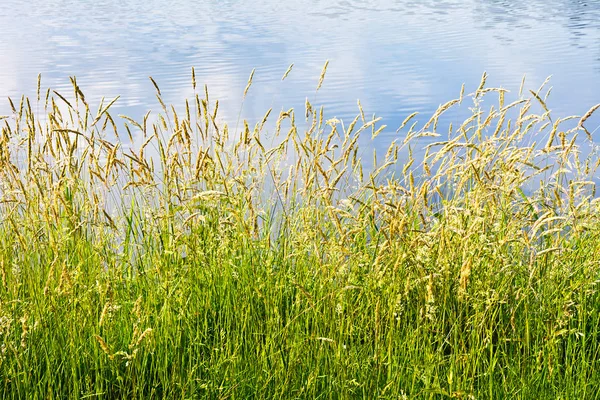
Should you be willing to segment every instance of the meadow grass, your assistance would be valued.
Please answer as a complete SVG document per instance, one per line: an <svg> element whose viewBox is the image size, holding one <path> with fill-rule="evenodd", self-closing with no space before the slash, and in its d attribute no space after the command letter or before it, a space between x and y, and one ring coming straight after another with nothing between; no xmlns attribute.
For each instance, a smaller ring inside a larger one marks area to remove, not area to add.
<svg viewBox="0 0 600 400"><path fill-rule="evenodd" d="M552 119L542 87L506 105L504 89L485 87L485 76L477 90L441 106L435 114L414 125L419 116L411 115L387 150L365 170L364 136L376 137L382 129L360 109L353 121L326 120L323 110L307 102L305 110L271 111L254 127L229 128L218 119L218 103L191 78L196 95L177 108L166 105L154 80L161 111L138 120L110 115L111 101L103 101L94 112L75 81L70 95L38 89L37 99L10 100L13 115L4 118L0 141L0 389L1 398L183 398L376 398L413 399L597 398L600 388L600 207L594 181L600 159L595 151L581 151L594 109L580 118ZM443 113L466 102L472 103L470 118L443 134L437 131Z"/></svg>

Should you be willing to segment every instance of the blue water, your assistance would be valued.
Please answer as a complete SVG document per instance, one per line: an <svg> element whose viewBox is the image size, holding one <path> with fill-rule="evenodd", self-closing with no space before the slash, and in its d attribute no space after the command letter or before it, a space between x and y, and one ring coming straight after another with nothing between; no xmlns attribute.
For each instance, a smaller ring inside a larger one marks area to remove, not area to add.
<svg viewBox="0 0 600 400"><path fill-rule="evenodd" d="M463 82L468 92L477 88L483 70L489 74L488 84L517 91L523 76L527 75L526 88L535 90L551 74L554 89L547 103L556 116L581 115L600 100L600 1L550 0L416 0L412 1L300 0L289 1L129 0L90 1L86 0L2 0L0 16L0 115L10 113L6 96L34 95L38 73L42 74L44 86L71 93L68 76L76 76L89 102L97 104L102 97L121 96L115 111L138 118L149 109L160 111L149 76L157 80L166 101L179 104L192 95L190 72L193 65L199 82L207 84L213 99L219 98L221 120L234 125L239 115L252 121L260 118L267 109L303 108L305 99L325 106L327 116L351 120L357 113L356 101L360 98L366 114L378 114L389 127L378 139L383 142L395 136L401 121L415 110L429 115L442 103L457 97ZM331 60L322 89L314 93L324 61ZM242 108L243 91L252 68L256 68L253 85ZM292 62L295 68L283 83L281 76ZM600 126L600 119L590 122ZM448 119L459 117L450 113Z"/></svg>

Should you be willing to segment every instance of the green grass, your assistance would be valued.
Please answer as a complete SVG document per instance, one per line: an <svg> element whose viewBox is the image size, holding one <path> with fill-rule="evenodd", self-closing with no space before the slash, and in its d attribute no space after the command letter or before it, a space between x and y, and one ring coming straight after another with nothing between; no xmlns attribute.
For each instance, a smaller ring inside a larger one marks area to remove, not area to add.
<svg viewBox="0 0 600 400"><path fill-rule="evenodd" d="M110 115L110 101L93 111L74 80L71 96L50 92L12 104L14 114L3 122L0 146L0 392L2 398L157 398L299 398L322 399L353 398L574 399L597 398L600 391L600 204L594 192L598 154L580 150L589 116L552 120L541 89L514 105L505 104L503 89L485 88L485 76L478 90L443 106L417 130L414 116L370 170L364 169L364 140L379 133L378 123L365 119L362 108L353 123L324 119L321 109L307 103L307 110L272 113L255 127L227 128L217 116L218 105L202 90L178 109L165 106L157 88L162 111L139 122ZM437 122L443 111L470 102L474 115L448 133L439 134Z"/></svg>

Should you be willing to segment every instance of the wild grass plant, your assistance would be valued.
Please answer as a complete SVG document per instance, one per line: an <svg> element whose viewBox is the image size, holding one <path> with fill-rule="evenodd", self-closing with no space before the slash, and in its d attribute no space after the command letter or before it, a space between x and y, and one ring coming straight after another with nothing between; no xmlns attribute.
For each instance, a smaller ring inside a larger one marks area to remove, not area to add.
<svg viewBox="0 0 600 400"><path fill-rule="evenodd" d="M600 205L594 188L600 157L593 151L581 151L594 109L581 117L554 119L548 110L545 89L519 94L517 101L507 104L504 89L485 87L485 76L477 90L441 106L432 117L409 116L395 139L369 170L364 169L364 135L375 137L382 131L378 120L365 117L361 107L353 121L326 120L323 109L306 102L306 110L268 111L256 126L227 127L218 117L218 103L191 78L196 95L179 108L166 105L155 83L161 111L138 120L110 114L114 101L102 101L94 112L74 78L70 95L38 89L37 98L11 102L12 115L4 118L0 140L0 390L3 398L312 398L499 398L596 398L600 389ZM444 112L467 102L473 105L467 121L441 133L437 124Z"/></svg>

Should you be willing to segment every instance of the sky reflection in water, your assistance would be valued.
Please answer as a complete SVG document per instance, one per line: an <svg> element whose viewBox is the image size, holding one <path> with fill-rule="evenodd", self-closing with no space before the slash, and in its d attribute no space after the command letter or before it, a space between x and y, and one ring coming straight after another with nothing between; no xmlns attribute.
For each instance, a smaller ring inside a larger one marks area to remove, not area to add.
<svg viewBox="0 0 600 400"><path fill-rule="evenodd" d="M34 95L37 74L42 72L44 85L70 93L68 77L75 75L88 100L97 105L101 97L121 96L115 111L138 119L149 109L160 111L149 76L158 81L166 101L180 104L193 94L189 72L194 65L198 82L208 84L212 99L219 99L221 120L234 125L239 116L256 122L270 106L276 111L293 107L303 110L305 98L326 106L326 115L350 121L357 113L356 100L360 99L367 114L377 113L389 127L378 139L385 148L403 119L414 111L425 113L424 120L442 103L457 97L463 82L468 92L476 88L484 69L489 75L488 85L517 90L525 73L529 89L535 89L551 74L554 88L548 104L557 116L581 114L600 101L600 2L563 0L485 0L345 1L301 0L290 2L267 0L259 2L243 1L140 0L95 2L84 0L4 0L0 21L0 115L10 113L6 96ZM321 69L326 59L331 61L324 85L317 95L315 89ZM256 68L253 86L241 110L244 87L252 68ZM466 106L446 115L445 122L457 120L469 111ZM288 79L281 83L282 76L290 63L296 64Z"/></svg>

